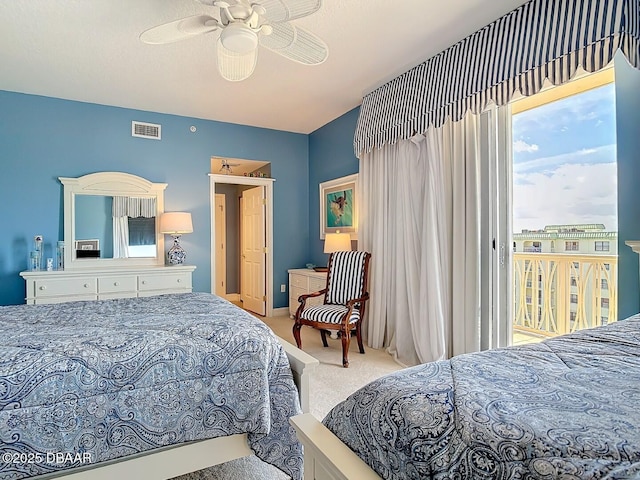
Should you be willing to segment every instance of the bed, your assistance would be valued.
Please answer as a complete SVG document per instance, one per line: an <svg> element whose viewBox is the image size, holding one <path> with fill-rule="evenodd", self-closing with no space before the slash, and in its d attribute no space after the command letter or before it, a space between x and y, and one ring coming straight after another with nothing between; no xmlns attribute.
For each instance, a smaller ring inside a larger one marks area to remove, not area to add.
<svg viewBox="0 0 640 480"><path fill-rule="evenodd" d="M0 479L45 478L62 475L69 478L168 478L253 453L297 480L302 474L302 449L287 419L308 409L308 376L318 361L277 338L263 322L219 297L201 292L140 298L44 305L0 306Z"/></svg>
<svg viewBox="0 0 640 480"><path fill-rule="evenodd" d="M531 479L640 478L640 315L626 320L532 344L464 355L399 371L369 384L335 407L321 423L308 414L291 418L305 449L305 479L411 479L416 478Z"/></svg>

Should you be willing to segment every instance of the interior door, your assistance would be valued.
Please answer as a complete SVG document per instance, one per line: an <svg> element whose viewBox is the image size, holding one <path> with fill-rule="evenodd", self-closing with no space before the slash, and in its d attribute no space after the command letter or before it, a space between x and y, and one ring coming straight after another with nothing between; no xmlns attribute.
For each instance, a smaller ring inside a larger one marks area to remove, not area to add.
<svg viewBox="0 0 640 480"><path fill-rule="evenodd" d="M266 198L264 187L260 186L243 191L241 200L241 298L244 308L262 316L266 315L266 235L265 226L266 214L265 210Z"/></svg>
<svg viewBox="0 0 640 480"><path fill-rule="evenodd" d="M223 298L227 295L226 284L226 206L224 194L215 194L215 244L214 248L215 252L215 294Z"/></svg>

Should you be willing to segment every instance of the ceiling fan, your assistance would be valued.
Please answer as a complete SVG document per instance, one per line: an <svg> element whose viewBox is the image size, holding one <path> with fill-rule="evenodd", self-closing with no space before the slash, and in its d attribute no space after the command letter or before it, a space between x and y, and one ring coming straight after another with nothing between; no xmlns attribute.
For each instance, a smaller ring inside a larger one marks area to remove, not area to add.
<svg viewBox="0 0 640 480"><path fill-rule="evenodd" d="M222 172L223 171L228 175L232 174L232 167L238 166L241 164L237 163L230 163L225 159L221 159L221 166L220 171Z"/></svg>
<svg viewBox="0 0 640 480"><path fill-rule="evenodd" d="M315 65L323 63L328 55L328 47L320 38L305 29L292 25L291 21L311 15L321 8L323 0L195 0L202 4L219 8L219 19L208 15L195 15L157 26L143 32L140 36L141 41L148 44L165 44L220 30L216 46L218 70L223 78L230 81L240 81L246 79L253 73L257 60L258 44L293 61L307 65Z"/></svg>

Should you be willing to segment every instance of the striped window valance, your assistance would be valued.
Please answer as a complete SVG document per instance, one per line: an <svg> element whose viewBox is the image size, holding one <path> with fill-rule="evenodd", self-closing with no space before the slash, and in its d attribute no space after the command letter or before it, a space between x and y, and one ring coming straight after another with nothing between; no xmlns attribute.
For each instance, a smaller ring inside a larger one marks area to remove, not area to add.
<svg viewBox="0 0 640 480"><path fill-rule="evenodd" d="M357 158L363 153L426 131L429 126L440 126L449 118L457 122L469 111L477 114L483 111L491 101L499 106L507 104L517 91L526 96L538 93L546 79L557 86L571 79L580 67L589 72L598 71L609 64L619 49L634 67L640 68L640 0L532 0L444 51L378 88L364 97L354 139L354 148Z"/></svg>
<svg viewBox="0 0 640 480"><path fill-rule="evenodd" d="M112 216L116 218L121 217L130 217L134 218L141 217L151 218L156 216L156 197L134 197L114 196L113 201Z"/></svg>

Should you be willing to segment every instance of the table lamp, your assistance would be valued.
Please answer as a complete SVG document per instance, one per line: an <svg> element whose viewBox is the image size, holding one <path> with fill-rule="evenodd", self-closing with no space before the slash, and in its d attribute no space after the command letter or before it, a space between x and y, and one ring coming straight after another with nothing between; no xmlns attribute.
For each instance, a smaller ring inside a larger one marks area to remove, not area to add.
<svg viewBox="0 0 640 480"><path fill-rule="evenodd" d="M325 236L324 249L324 253L331 253L339 251L351 251L351 241L350 234L346 233L342 233L341 234L339 230L334 233L326 233ZM328 267L317 267L313 270L323 272L328 271Z"/></svg>
<svg viewBox="0 0 640 480"><path fill-rule="evenodd" d="M186 253L179 243L180 236L184 234L193 232L191 213L181 212L167 212L160 215L160 233L171 235L175 239L172 247L167 254L168 260L171 265L179 265L184 263L186 258Z"/></svg>

